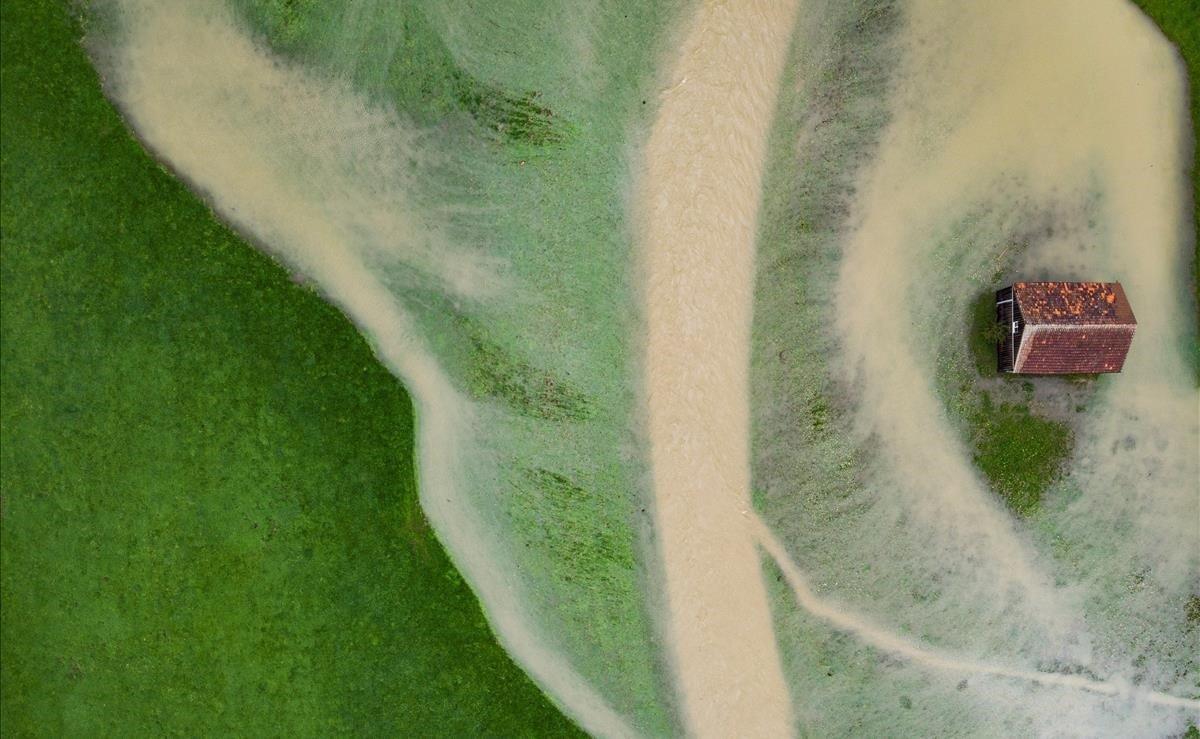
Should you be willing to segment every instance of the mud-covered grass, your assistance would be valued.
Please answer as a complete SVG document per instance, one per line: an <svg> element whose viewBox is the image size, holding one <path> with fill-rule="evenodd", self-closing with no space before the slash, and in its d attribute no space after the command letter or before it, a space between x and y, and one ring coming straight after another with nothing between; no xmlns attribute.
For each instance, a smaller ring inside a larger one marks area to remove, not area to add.
<svg viewBox="0 0 1200 739"><path fill-rule="evenodd" d="M376 39L349 58L326 60L330 67L353 78L361 86L386 94L394 106L421 121L443 120L453 112L467 115L484 131L484 138L537 149L564 142L571 127L542 102L539 90L511 91L472 75L457 63L430 23L425 11L417 2L396 5L390 28L380 29ZM289 58L321 57L326 51L331 18L343 13L342 21L351 25L360 14L353 10L314 3L309 0L243 0L235 4L271 47Z"/></svg>
<svg viewBox="0 0 1200 739"><path fill-rule="evenodd" d="M658 34L671 25L673 3L624 2L584 8L568 2L446 3L429 2L279 3L234 0L234 12L206 15L185 2L127 14L119 31L91 33L89 47L105 75L125 82L110 88L146 140L207 196L214 209L303 273L345 309L413 388L445 387L416 399L421 408L445 408L452 390L464 413L446 414L443 442L426 444L422 468L455 471L421 491L433 523L518 660L591 727L615 718L583 693L595 689L616 713L647 735L671 734L672 698L650 611L658 592L645 498L641 459L628 453L631 383L629 232L624 219L628 132L653 114L648 101ZM551 470L593 494L562 500L521 476L527 468ZM365 301L359 279L385 288ZM246 159L265 165L247 180ZM440 447L452 435L457 447L451 458ZM603 582L584 581L584 573L605 572ZM347 279L345 265L364 270Z"/></svg>
<svg viewBox="0 0 1200 739"><path fill-rule="evenodd" d="M1177 545L1195 534L1165 511L1194 512L1194 495L1186 495L1194 478L1194 454L1180 453L1166 435L1192 442L1195 416L1176 427L1171 412L1156 413L1155 400L1194 404L1188 393L1144 391L1178 378L1174 356L1157 367L1145 350L1167 356L1179 343L1146 340L1123 376L1099 378L1093 385L1101 390L1092 409L1085 400L1091 388L1058 378L999 378L982 376L978 348L982 342L985 374L995 373L988 343L972 339L972 303L979 294L1005 284L992 275L1036 278L1041 270L1083 279L1103 269L1141 288L1145 334L1160 328L1164 316L1174 317L1178 304L1154 298L1179 292L1153 278L1153 256L1126 246L1139 233L1151 234L1157 224L1137 194L1078 173L1096 165L1098 153L1175 139L1175 116L1158 118L1162 133L1150 125L1132 127L1126 136L1107 137L1123 118L1123 109L1103 110L1115 123L1094 128L1062 115L1056 134L1038 143L1032 133L1049 127L1039 115L1010 127L1020 116L1009 116L1006 105L990 106L996 100L1024 101L1041 95L1046 113L1062 113L1055 106L1068 90L1064 84L1040 88L1041 70L1055 68L1060 41L1065 71L1072 63L1083 78L1108 65L1106 74L1096 76L1098 90L1112 81L1126 90L1173 88L1175 67L1148 27L1137 22L1130 8L1106 4L1112 16L1094 25L1110 34L1110 42L1092 49L1069 38L1069 32L1041 39L1046 28L1072 28L1070 24L1029 23L1028 7L1007 16L1025 29L996 46L1023 49L1006 63L991 55L977 56L979 44L951 41L973 24L975 38L1001 38L1000 26L978 21L991 12L917 3L905 6L913 11L912 28L926 28L909 50L923 62L899 86L896 124L868 185L878 188L859 197L867 216L843 255L841 316L848 316L845 342L851 354L846 374L872 372L878 393L864 383L861 416L874 424L893 453L891 483L878 498L882 503L919 490L910 509L943 525L900 557L903 529L912 527L913 519L902 516L885 554L869 562L874 583L890 579L880 573L897 559L917 564L928 551L940 566L925 578L890 577L895 590L911 590L908 604L880 608L893 594L875 591L866 605L856 603L854 556L869 546L869 534L842 552L842 568L830 577L818 570L821 548L829 547L836 531L821 532L820 547L795 548L797 558L814 582L849 595L841 602L864 612L907 613L912 620L907 626L931 641L971 635L974 650L1001 630L963 631L962 623L1012 623L993 653L1014 661L1032 654L1018 640L1047 634L1056 646L1065 643L1058 634L1078 632L1072 624L1081 610L1042 584L1051 580L1096 592L1096 581L1145 562L1180 564L1190 561L1188 551ZM1140 628L1154 618L1154 598L1144 595L1139 602L1120 592L1104 605L1121 614L1116 619L1087 606L1088 627L1107 641L1105 647L1137 666L1158 658L1174 663L1174 625ZM1027 418L1024 411L1060 423L1081 404L1087 413L1078 426L1081 450L1061 484L1041 492L1045 499L1031 520L1012 521L984 501L983 477L1008 485L1014 509L1028 511L1033 504L1030 488L1012 475L1025 472L1050 478L1047 468L1028 464L1025 453L1051 458L1067 447L1064 434ZM1015 572L1027 596L975 599L1007 602L1008 613L955 619L948 628L928 626L967 600L975 585L1006 582ZM1044 555L1043 530L1074 536L1086 561L1078 571L1061 575L1060 562ZM1038 165L1023 174L1023 157L1053 159L1060 143L1066 151L1077 136L1100 143L1071 152L1072 172ZM1154 551L1155 536L1172 529L1172 552L1146 557L1128 542L1149 543L1141 551ZM1174 215L1167 215L1158 255L1173 267L1178 254L1171 251ZM1144 68L1124 43L1134 39L1155 51L1155 65ZM1029 241L1029 250L1016 262L1002 258L1007 244ZM992 547L1010 531L1036 531L1032 548L1017 539ZM1155 104L1175 105L1169 92L1140 100L1138 110L1152 111ZM1028 711L1049 725L1063 718L1054 705ZM1175 202L1177 180L1169 174L1156 203ZM1192 475L1189 482L1168 474L1164 485L1148 481L1170 466ZM1122 470L1121 452L1149 445L1160 454L1129 455L1128 470ZM1156 168L1170 167L1172 153L1167 145L1155 151ZM786 410L791 396L772 392L765 401ZM961 562L967 562L975 581L948 573ZM1171 610L1181 602L1177 580L1159 593L1172 592ZM1125 636L1137 631L1163 636L1137 643ZM935 384L939 403L925 402L930 380ZM791 545L801 538L771 521ZM808 284L794 290L805 304L811 300ZM1124 233L1119 244L1105 242L1108 234ZM1085 402L1068 406L1064 401L1077 393ZM1185 675L1191 666L1182 657L1178 674ZM799 423L776 434L801 433ZM1113 666L1105 665L1107 672L1121 674L1123 665ZM937 613L916 614L936 602ZM969 85L964 70L980 72ZM802 502L794 496L789 502L798 512ZM796 476L813 475L811 463ZM954 48L957 65L945 64ZM1093 670L1103 659L1086 658ZM1009 732L1037 733L1010 725ZM1174 688L1169 676L1156 684ZM1109 626L1118 619L1135 627ZM999 97L1006 83L1012 98ZM993 79L991 70L1011 69ZM1031 135L1017 134L1027 122ZM939 162L939 153L957 152ZM1040 50L1054 49L1042 60ZM916 193L904 204L905 192ZM971 453L982 444L984 454ZM948 543L938 551L934 542Z"/></svg>
<svg viewBox="0 0 1200 739"><path fill-rule="evenodd" d="M567 735L577 733L495 643L475 600L435 540L417 503L411 460L413 427L409 400L344 317L220 225L196 199L143 153L101 94L64 3L14 2L3 4L2 125L2 411L0 625L0 725L12 736L281 735Z"/></svg>
<svg viewBox="0 0 1200 739"><path fill-rule="evenodd" d="M872 607L886 613L888 599L898 592L907 597L905 586L875 589L876 584L894 580L886 565L898 556L894 547L883 564L866 555L861 526L877 505L864 479L876 448L854 439L855 386L835 361L841 348L835 324L835 281L859 177L878 153L879 137L889 122L886 102L893 80L896 33L905 23L901 4L872 0L863 3L819 2L805 8L796 41L795 61L785 78L766 176L758 253L751 370L753 471L756 507L787 544L811 581L855 598L869 592ZM969 715L960 695L889 669L877 653L800 610L780 570L766 563L781 656L791 682L799 735L913 734L964 731L962 717ZM927 710L930 704L943 701L952 706L953 723Z"/></svg>
<svg viewBox="0 0 1200 739"><path fill-rule="evenodd" d="M1136 5L1157 24L1164 35L1176 46L1187 68L1190 92L1190 112L1194 142L1200 135L1200 11L1193 0L1132 0ZM1190 172L1192 188L1193 217L1196 227L1197 238L1193 245L1191 271L1191 293L1196 303L1193 307L1200 305L1200 146L1194 146ZM1200 383L1200 329L1193 332L1191 351L1194 370Z"/></svg>
<svg viewBox="0 0 1200 739"><path fill-rule="evenodd" d="M461 315L458 322L470 346L469 367L467 386L473 397L486 398L502 403L518 413L552 421L581 421L592 415L593 404L583 393L561 378L557 378L536 368L529 362L516 356L485 336L480 325Z"/></svg>
<svg viewBox="0 0 1200 739"><path fill-rule="evenodd" d="M1194 226L1190 269L1191 293L1197 322L1192 325L1191 353L1192 365L1200 384L1200 11L1193 0L1132 0L1159 28L1165 37L1175 45L1187 69L1192 137L1192 160L1189 167L1192 196L1192 215ZM1194 594L1188 597L1186 604L1186 619L1189 630L1200 627L1200 595ZM1183 735L1189 739L1200 739L1200 729L1194 721Z"/></svg>
<svg viewBox="0 0 1200 739"><path fill-rule="evenodd" d="M557 557L576 563L576 570L562 576L569 580L587 580L606 581L636 567L635 554L618 532L602 532L598 535L579 514L596 505L593 501L604 496L606 491L586 489L564 475L547 469L529 469L513 483L521 488L526 498L536 500L538 504L514 510L514 515L531 518L521 523L532 529L541 529L548 534L550 525L556 527L556 536L546 536L546 544Z"/></svg>

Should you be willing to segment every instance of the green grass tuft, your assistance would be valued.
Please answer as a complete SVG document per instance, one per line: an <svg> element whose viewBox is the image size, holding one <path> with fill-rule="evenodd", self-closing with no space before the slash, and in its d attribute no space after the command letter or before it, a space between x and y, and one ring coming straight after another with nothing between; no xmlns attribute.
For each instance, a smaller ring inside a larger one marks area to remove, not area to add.
<svg viewBox="0 0 1200 739"><path fill-rule="evenodd" d="M566 381L539 370L485 337L479 326L462 315L458 321L471 346L470 372L467 379L468 389L474 397L495 399L521 414L554 421L574 421L585 420L592 415L592 403L584 394Z"/></svg>
<svg viewBox="0 0 1200 739"><path fill-rule="evenodd" d="M1007 335L1003 327L996 323L995 314L995 294L989 290L980 294L971 304L969 340L969 350L977 373L982 377L991 377L997 375L997 340Z"/></svg>
<svg viewBox="0 0 1200 739"><path fill-rule="evenodd" d="M993 405L988 394L982 393L982 402L972 417L972 441L974 461L1009 507L1020 516L1035 513L1046 486L1058 477L1063 463L1073 448L1073 435L1066 425L1034 415L1027 405L1012 403Z"/></svg>

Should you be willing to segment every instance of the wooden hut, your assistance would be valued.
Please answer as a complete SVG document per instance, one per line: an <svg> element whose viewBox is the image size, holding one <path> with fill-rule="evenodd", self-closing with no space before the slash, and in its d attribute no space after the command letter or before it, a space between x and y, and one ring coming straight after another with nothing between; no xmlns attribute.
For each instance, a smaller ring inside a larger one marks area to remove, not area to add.
<svg viewBox="0 0 1200 739"><path fill-rule="evenodd" d="M1136 320L1120 282L1018 282L996 292L996 319L1005 330L997 345L998 368L1000 372L1027 374L1082 374L1120 372L1136 328Z"/></svg>

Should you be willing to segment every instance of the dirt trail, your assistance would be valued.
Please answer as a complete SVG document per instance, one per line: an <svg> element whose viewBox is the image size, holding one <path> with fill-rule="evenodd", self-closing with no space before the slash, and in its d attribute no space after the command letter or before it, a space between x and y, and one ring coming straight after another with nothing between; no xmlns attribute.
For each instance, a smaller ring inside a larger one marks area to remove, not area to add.
<svg viewBox="0 0 1200 739"><path fill-rule="evenodd" d="M797 2L705 3L695 15L681 45L648 142L637 197L648 334L645 350L645 397L657 520L667 585L671 647L688 731L699 736L784 736L792 733L792 711L778 653L759 558L744 512L750 508L748 373L756 227L767 138Z"/></svg>
<svg viewBox="0 0 1200 739"><path fill-rule="evenodd" d="M912 661L928 668L983 677L998 677L1110 696L1124 696L1158 706L1200 711L1200 701L1180 697L1160 692L1137 689L1128 684L1094 679L1078 675L1041 672L963 658L938 650L929 648L891 632L854 613L822 599L813 591L804 573L789 556L784 546L757 516L750 514L751 526L760 546L778 565L790 587L799 606L832 626L883 652Z"/></svg>

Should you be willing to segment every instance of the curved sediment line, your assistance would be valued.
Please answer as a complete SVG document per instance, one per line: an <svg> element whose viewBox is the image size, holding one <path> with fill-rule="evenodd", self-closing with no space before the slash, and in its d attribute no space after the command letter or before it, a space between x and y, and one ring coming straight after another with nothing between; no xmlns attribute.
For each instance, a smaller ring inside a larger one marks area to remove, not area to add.
<svg viewBox="0 0 1200 739"><path fill-rule="evenodd" d="M124 0L116 5L133 20L115 48L92 48L108 78L106 93L120 105L133 129L168 163L201 190L221 217L269 246L271 250L318 281L323 291L370 337L378 357L406 386L416 406L416 453L421 504L454 563L477 593L489 623L505 650L589 733L610 737L635 736L628 723L538 631L522 599L520 580L512 575L464 492L461 464L446 461L468 458L472 441L470 407L429 352L408 315L362 259L362 244L353 240L346 224L359 214L378 208L386 229L378 238L407 247L422 244L426 231L403 217L405 189L395 182L356 184L360 175L345 165L363 151L383 162L379 169L399 171L411 137L400 122L375 111L354 93L278 63L239 29L220 5ZM399 256L419 262L427 256L414 246Z"/></svg>
<svg viewBox="0 0 1200 739"><path fill-rule="evenodd" d="M972 675L1008 678L1038 684L1073 689L1110 696L1126 696L1134 700L1166 707L1200 711L1200 701L1183 698L1160 692L1136 690L1130 686L1073 675L1040 672L969 660L923 646L888 631L861 617L841 609L821 599L813 592L804 573L791 558L786 549L766 524L756 514L748 513L749 527L758 543L779 567L790 587L799 606L836 629L852 635L864 643L889 654L935 669Z"/></svg>
<svg viewBox="0 0 1200 739"><path fill-rule="evenodd" d="M470 407L423 345L411 321L386 290L355 257L330 258L318 275L331 300L342 308L369 337L380 359L404 384L415 404L417 486L421 505L458 570L463 572L479 599L492 630L505 650L562 706L563 710L593 735L618 738L638 736L621 715L585 679L530 626L516 581L505 573L470 502L462 495L458 468L444 460L460 458L470 441Z"/></svg>
<svg viewBox="0 0 1200 739"><path fill-rule="evenodd" d="M646 147L637 203L647 330L644 376L650 463L669 608L668 629L686 726L696 736L786 736L793 731L789 692L781 668L759 556L741 512L749 506L749 358L756 227L768 133L798 2L704 3L693 18L672 69L672 77Z"/></svg>
<svg viewBox="0 0 1200 739"><path fill-rule="evenodd" d="M1154 579L1179 593L1193 580L1196 559L1177 543L1195 536L1197 420L1172 410L1197 398L1178 345L1189 324L1175 275L1184 249L1178 128L1187 118L1178 63L1155 29L1125 0L1071 0L965 4L951 0L912 0L906 3L903 53L890 108L894 111L877 158L855 194L853 228L844 241L835 312L842 374L855 373L859 397L855 418L877 449L882 502L928 534L928 562L947 571L945 586L962 607L1004 602L1008 593L1021 593L1011 606L1021 638L1061 645L1070 659L1086 662L1093 647L1125 649L1130 639L1111 630L1137 598L1104 616L1088 610L1086 588L1056 584L1074 568L1097 584L1153 561ZM1013 521L981 478L955 390L938 378L947 366L939 345L946 337L947 319L985 289L995 269L1012 270L1010 278L1121 280L1138 310L1138 332L1123 373L1104 379L1102 401L1070 420L1078 441L1065 488L1083 493L1035 527ZM1082 547L1060 560L1039 528ZM1004 256L1014 237L1030 244L1015 266ZM1033 233L1038 212L1048 212L1044 233ZM980 642L997 638L995 632L978 634Z"/></svg>
<svg viewBox="0 0 1200 739"><path fill-rule="evenodd" d="M469 408L416 336L406 315L396 307L388 292L358 264L342 266L355 274L340 279L327 273L325 285L333 299L372 337L381 360L401 379L414 400L417 436L416 449L418 488L421 504L457 568L464 573L484 608L485 615L502 646L563 708L591 734L608 737L633 737L637 735L620 714L558 653L549 647L531 626L513 579L504 573L469 501L462 495L455 467L444 462L458 457L469 434Z"/></svg>

